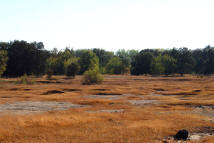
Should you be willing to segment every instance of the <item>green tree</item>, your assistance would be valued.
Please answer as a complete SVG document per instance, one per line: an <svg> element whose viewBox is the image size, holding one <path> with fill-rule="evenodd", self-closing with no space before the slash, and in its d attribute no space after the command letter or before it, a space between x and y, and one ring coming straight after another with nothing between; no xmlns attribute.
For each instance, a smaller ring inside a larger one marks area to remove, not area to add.
<svg viewBox="0 0 214 143"><path fill-rule="evenodd" d="M71 58L67 60L67 62L66 60L64 64L65 70L65 72L66 76L70 76L75 77L75 75L79 72L80 68L79 64L78 63L78 58Z"/></svg>
<svg viewBox="0 0 214 143"><path fill-rule="evenodd" d="M136 75L147 74L151 74L152 72L152 64L154 56L152 52L149 50L146 50L142 51L136 56L134 60L131 64L131 74Z"/></svg>
<svg viewBox="0 0 214 143"><path fill-rule="evenodd" d="M177 72L182 76L184 75L182 74L191 73L194 67L195 63L194 59L191 52L188 48L181 48L178 50L177 59L176 57L177 63L176 62L177 66Z"/></svg>
<svg viewBox="0 0 214 143"><path fill-rule="evenodd" d="M52 56L48 58L46 62L47 64L47 69L46 74L47 72L47 78L50 79L51 79L52 75L53 75L56 68L57 62L57 58Z"/></svg>
<svg viewBox="0 0 214 143"><path fill-rule="evenodd" d="M126 68L124 64L122 62L120 58L115 56L115 57L112 58L108 63L106 67L106 72L109 74L124 74L126 72Z"/></svg>
<svg viewBox="0 0 214 143"><path fill-rule="evenodd" d="M134 61L135 58L138 54L139 53L138 50L129 50L127 51L129 56L131 60L130 64L133 60Z"/></svg>
<svg viewBox="0 0 214 143"><path fill-rule="evenodd" d="M206 72L206 67L208 66L206 66L208 59L207 61L207 57L204 51L205 50L199 49L195 49L197 50L194 50L192 54L196 63L194 67L194 72L197 74L205 74Z"/></svg>
<svg viewBox="0 0 214 143"><path fill-rule="evenodd" d="M53 55L56 59L56 61L54 69L54 74L57 75L64 75L66 71L65 70L64 65L65 61L69 60L69 59L74 57L74 55L73 50L71 50L67 48L64 50L60 50L62 51L57 52L57 54L53 54Z"/></svg>
<svg viewBox="0 0 214 143"><path fill-rule="evenodd" d="M130 71L131 63L131 57L129 56L129 52L124 50L125 49L120 49L122 50L118 50L116 53L116 57L117 55L120 59L122 63L122 67L124 67L123 71L121 72L124 73L129 72Z"/></svg>
<svg viewBox="0 0 214 143"><path fill-rule="evenodd" d="M97 57L95 53L94 53L90 50L86 50L82 51L82 54L81 54L79 62L80 66L80 72L78 73L82 74L89 69L90 65L92 60L97 59ZM99 67L99 63L98 61L98 65Z"/></svg>
<svg viewBox="0 0 214 143"><path fill-rule="evenodd" d="M0 50L0 78L5 71L6 71L7 61L8 60L7 53L5 50Z"/></svg>
<svg viewBox="0 0 214 143"><path fill-rule="evenodd" d="M203 61L205 61L203 66L201 67L205 67L203 72L206 76L207 75L214 73L214 47L208 46L207 47L203 49Z"/></svg>
<svg viewBox="0 0 214 143"><path fill-rule="evenodd" d="M159 75L164 73L165 69L163 65L163 63L162 56L160 55L157 57L155 57L152 63L152 74L155 75Z"/></svg>
<svg viewBox="0 0 214 143"><path fill-rule="evenodd" d="M176 60L172 57L166 54L162 56L162 64L164 68L164 74L168 76L169 75L175 72L176 70Z"/></svg>
<svg viewBox="0 0 214 143"><path fill-rule="evenodd" d="M113 52L109 52L102 49L95 48L94 50L93 48L93 51L99 59L99 64L100 72L102 73L106 73L106 68L105 68L110 59L114 56L114 53Z"/></svg>

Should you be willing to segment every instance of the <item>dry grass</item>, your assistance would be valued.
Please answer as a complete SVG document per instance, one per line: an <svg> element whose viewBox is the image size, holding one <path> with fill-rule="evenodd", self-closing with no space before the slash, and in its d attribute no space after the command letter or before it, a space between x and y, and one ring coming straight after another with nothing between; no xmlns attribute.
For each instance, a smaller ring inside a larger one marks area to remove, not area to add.
<svg viewBox="0 0 214 143"><path fill-rule="evenodd" d="M71 109L67 111L53 111L45 113L28 115L1 115L0 122L0 142L5 143L13 142L22 143L34 143L38 142L43 143L116 143L144 143L160 142L165 136L174 135L179 129L187 129L194 132L198 128L214 126L213 123L209 122L206 117L190 112L193 110L192 106L199 105L214 105L214 81L212 77L198 78L190 76L182 77L168 77L124 76L113 76L106 75L103 84L99 85L81 85L81 76L74 79L67 79L62 76L53 77L57 80L48 81L44 78L36 78L34 85L18 85L13 82L17 79L4 79L0 84L0 103L11 103L19 101L63 101L90 106L83 108L75 109ZM129 94L140 95L136 97L125 97L112 100L112 99L85 98L84 96L90 95L101 94ZM140 106L131 105L127 100L140 100L141 98L149 100L156 100L162 104L155 104ZM86 111L90 111L104 110L105 109L124 109L124 112L118 113L90 113ZM211 143L214 138L210 137L202 140ZM169 96L151 96L152 93L160 94ZM182 113L187 112L187 114Z"/></svg>

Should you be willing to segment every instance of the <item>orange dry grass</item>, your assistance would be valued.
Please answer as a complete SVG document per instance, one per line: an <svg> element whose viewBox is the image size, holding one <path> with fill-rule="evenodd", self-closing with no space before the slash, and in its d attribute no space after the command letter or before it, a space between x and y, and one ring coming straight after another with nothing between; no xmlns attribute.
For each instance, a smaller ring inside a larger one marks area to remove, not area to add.
<svg viewBox="0 0 214 143"><path fill-rule="evenodd" d="M7 143L11 142L30 143L34 143L38 142L45 143L53 143L57 142L64 143L114 143L143 143L160 142L166 136L173 135L179 130L184 128L193 131L197 128L209 126L214 126L205 117L191 112L193 110L189 105L194 105L205 104L214 105L214 97L213 95L214 79L206 77L202 79L190 76L182 77L156 77L134 76L111 76L107 75L102 85L92 85L88 86L80 84L81 78L79 75L76 79L66 79L61 76L55 77L57 81L51 81L51 83L44 83L45 78L40 78L36 79L37 83L33 85L17 85L10 82L17 79L3 79L6 81L0 85L0 103L23 101L63 101L75 103L76 104L91 105L88 107L77 109L71 109L67 111L53 111L44 113L29 115L1 115L0 122L0 142ZM140 97L125 97L113 100L105 98L101 99L85 98L86 95L99 94L99 93L112 94L131 94L140 95L145 99L150 99L157 100L164 104L137 106L132 105L126 100L140 100ZM104 110L105 109L125 109L122 113L90 113L86 111ZM64 93L49 94L45 95L48 91L54 91L52 90L63 91ZM173 94L177 96L151 96L152 93L167 95ZM202 139L212 143L213 138ZM184 98L188 100L181 100ZM185 115L183 112L187 112Z"/></svg>

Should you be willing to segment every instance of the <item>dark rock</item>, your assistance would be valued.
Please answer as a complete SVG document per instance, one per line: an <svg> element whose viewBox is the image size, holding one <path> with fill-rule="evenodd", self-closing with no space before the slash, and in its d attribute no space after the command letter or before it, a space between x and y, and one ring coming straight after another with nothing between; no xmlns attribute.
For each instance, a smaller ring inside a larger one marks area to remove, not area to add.
<svg viewBox="0 0 214 143"><path fill-rule="evenodd" d="M182 140L186 141L188 137L188 133L189 134L187 130L180 130L180 132L179 130L175 136L174 135L175 140Z"/></svg>

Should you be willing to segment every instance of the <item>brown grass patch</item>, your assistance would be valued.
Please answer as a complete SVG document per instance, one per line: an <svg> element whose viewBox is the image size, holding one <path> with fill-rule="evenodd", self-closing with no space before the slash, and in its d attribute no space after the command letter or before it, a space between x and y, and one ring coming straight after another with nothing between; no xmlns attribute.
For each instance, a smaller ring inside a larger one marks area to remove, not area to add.
<svg viewBox="0 0 214 143"><path fill-rule="evenodd" d="M106 143L145 143L162 142L163 137L174 135L179 129L186 129L191 132L195 132L204 127L214 127L213 123L210 121L212 118L194 113L194 106L203 105L214 105L214 81L211 77L197 78L192 76L178 77L161 77L139 76L117 75L104 75L104 82L100 85L94 85L86 86L81 84L81 76L78 76L74 79L65 79L64 76L54 76L55 80L47 81L45 77L35 78L36 84L30 85L17 85L13 83L18 79L2 79L0 90L1 99L0 103L11 103L21 101L55 101L70 102L74 104L91 105L84 108L70 109L66 111L52 111L39 114L27 115L6 115L0 114L0 142L5 143L15 142L28 143L45 143L49 142L54 143L60 142L67 143ZM123 97L116 99L98 99L84 98L88 95L122 95L129 94L134 96ZM145 100L156 100L161 103L156 105L150 104L138 106L129 104L127 100ZM111 110L124 109L124 112L113 113L97 112L92 114L86 111ZM214 138L210 137L202 139L200 142L212 142ZM177 95L175 96L151 96L153 92L165 95ZM180 100L184 98L189 100ZM142 97L137 95L143 95Z"/></svg>

